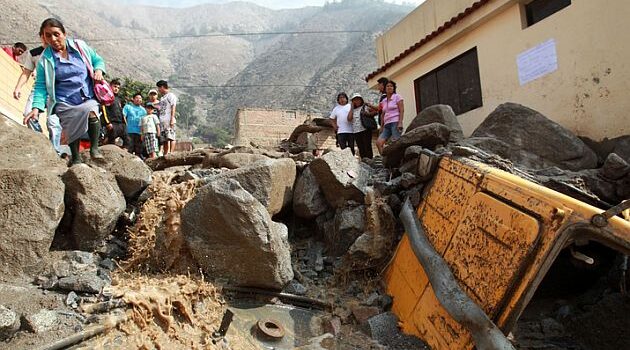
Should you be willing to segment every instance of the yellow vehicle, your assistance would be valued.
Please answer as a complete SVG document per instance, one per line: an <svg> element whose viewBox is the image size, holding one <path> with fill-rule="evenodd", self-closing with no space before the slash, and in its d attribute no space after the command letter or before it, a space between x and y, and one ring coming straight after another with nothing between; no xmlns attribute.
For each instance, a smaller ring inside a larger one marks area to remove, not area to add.
<svg viewBox="0 0 630 350"><path fill-rule="evenodd" d="M466 159L444 157L440 161L437 171L417 211L418 217L431 244L447 263L459 285L504 333L508 333L513 327L560 251L577 240L595 241L626 254L630 254L630 223L619 217L601 216L602 210L575 199L487 165ZM412 248L409 238L406 234L398 245L395 255L386 272L385 281L388 294L394 298L393 311L399 318L404 332L420 337L434 349L472 349L475 345L470 333L452 318L437 299L428 278Z"/></svg>

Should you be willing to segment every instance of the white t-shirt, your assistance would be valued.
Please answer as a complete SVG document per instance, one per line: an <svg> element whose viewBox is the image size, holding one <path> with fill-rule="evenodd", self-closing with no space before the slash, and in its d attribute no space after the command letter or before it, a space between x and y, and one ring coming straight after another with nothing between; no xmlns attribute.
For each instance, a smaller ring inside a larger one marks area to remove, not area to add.
<svg viewBox="0 0 630 350"><path fill-rule="evenodd" d="M332 111L330 115L330 119L335 119L337 123L338 127L337 134L346 133L353 133L352 123L348 121L348 115L351 107L349 103L342 105L337 105Z"/></svg>
<svg viewBox="0 0 630 350"><path fill-rule="evenodd" d="M171 114L172 109L177 103L177 97L171 92L170 92L160 98L159 107L160 105L159 112L159 118L162 124L166 126L170 126Z"/></svg>

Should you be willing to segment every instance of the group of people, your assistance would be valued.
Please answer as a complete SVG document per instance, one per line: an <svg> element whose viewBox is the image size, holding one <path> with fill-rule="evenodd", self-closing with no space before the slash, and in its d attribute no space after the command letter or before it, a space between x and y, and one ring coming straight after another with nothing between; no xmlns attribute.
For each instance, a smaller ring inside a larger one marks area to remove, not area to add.
<svg viewBox="0 0 630 350"><path fill-rule="evenodd" d="M48 18L41 23L39 34L42 45L29 51L23 44L16 43L11 51L22 67L22 73L18 79L13 95L17 99L21 99L21 89L33 73L35 77L35 83L26 105L24 116L24 124L31 126L38 125L39 114L47 110L47 125L51 142L59 154L64 152L62 144L70 146L71 164L81 163L80 148L80 141L86 134L90 142L90 156L94 159L103 159L99 146L102 125L105 131L104 143L115 143L118 137L129 151L139 156L155 157L161 147L165 155L174 149L176 141L176 113L177 97L169 90L168 83L162 79L156 83L157 90L153 89L149 92L149 102L143 106L141 94L136 92L131 103L125 104L117 95L109 106L102 106L97 99L94 89L94 84L104 80L105 62L97 52L83 41L67 37L64 25L56 18ZM111 83L112 90L116 95L120 89L120 81L113 79ZM158 90L162 97L158 101Z"/></svg>
<svg viewBox="0 0 630 350"><path fill-rule="evenodd" d="M401 137L403 126L404 107L403 98L396 91L396 82L383 77L378 80L378 87L380 94L378 102L374 104L367 103L360 94L356 93L349 99L346 93L342 92L337 95L337 104L333 109L330 115L337 135L337 143L341 149L349 148L355 155L355 142L361 158L372 158L372 133L377 123L369 118L378 117L379 133L376 143L377 149L381 154L385 143L390 139L394 141Z"/></svg>
<svg viewBox="0 0 630 350"><path fill-rule="evenodd" d="M159 154L167 154L174 150L176 142L176 114L177 97L169 89L168 82L161 80L156 83L157 89L150 89L147 101L143 106L143 97L141 92L135 92L130 102L125 101L119 97L121 85L119 79L114 79L109 83L114 93L114 102L107 106L101 106L101 122L105 127L103 144L116 144L118 139L121 146L126 148L131 153L143 158L153 158ZM163 96L158 100L158 92Z"/></svg>

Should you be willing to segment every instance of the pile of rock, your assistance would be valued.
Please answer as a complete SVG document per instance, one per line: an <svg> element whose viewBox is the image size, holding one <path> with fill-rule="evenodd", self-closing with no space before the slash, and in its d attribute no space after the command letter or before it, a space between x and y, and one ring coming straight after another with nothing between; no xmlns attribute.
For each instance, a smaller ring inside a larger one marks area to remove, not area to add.
<svg viewBox="0 0 630 350"><path fill-rule="evenodd" d="M53 242L66 249L93 251L102 246L113 231L128 202L133 202L142 190L150 184L152 172L141 160L114 146L106 146L102 148L105 159L95 164L84 155L85 164L68 168L65 162L59 158L46 138L6 119L0 118L0 187L4 190L0 200L0 229L6 233L0 236L0 273L9 276L24 274L36 277L44 266L44 262Z"/></svg>

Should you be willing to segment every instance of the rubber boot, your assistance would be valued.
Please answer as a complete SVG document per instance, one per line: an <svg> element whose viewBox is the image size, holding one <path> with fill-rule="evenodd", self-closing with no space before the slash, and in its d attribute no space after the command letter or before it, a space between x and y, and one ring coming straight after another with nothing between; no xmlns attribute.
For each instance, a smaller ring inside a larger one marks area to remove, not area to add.
<svg viewBox="0 0 630 350"><path fill-rule="evenodd" d="M69 144L69 147L71 151L71 166L73 165L80 164L82 163L81 154L80 156L79 148L80 140L75 140Z"/></svg>
<svg viewBox="0 0 630 350"><path fill-rule="evenodd" d="M100 122L98 118L90 118L88 124L88 133L90 140L91 145L90 146L90 155L92 159L104 159L104 158L100 151L98 146L100 133Z"/></svg>

